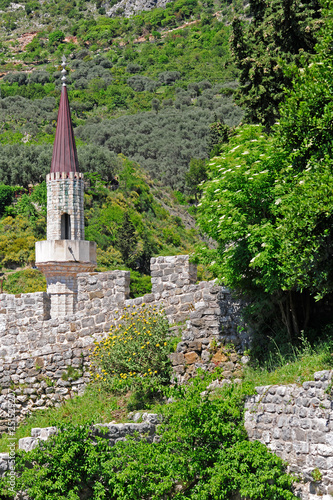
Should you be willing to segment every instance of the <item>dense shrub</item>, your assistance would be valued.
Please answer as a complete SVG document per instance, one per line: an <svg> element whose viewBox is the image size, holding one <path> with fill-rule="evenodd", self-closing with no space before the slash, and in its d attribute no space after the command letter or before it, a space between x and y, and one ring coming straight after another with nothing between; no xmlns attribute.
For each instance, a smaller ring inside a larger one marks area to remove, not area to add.
<svg viewBox="0 0 333 500"><path fill-rule="evenodd" d="M39 83L44 84L49 82L50 80L50 76L48 72L44 71L34 71L30 74L29 81L30 82L35 83Z"/></svg>
<svg viewBox="0 0 333 500"><path fill-rule="evenodd" d="M12 84L17 82L20 85L25 85L28 81L28 77L26 73L20 72L12 72L14 73L9 73L3 77L4 81Z"/></svg>
<svg viewBox="0 0 333 500"><path fill-rule="evenodd" d="M296 499L292 492L292 476L286 474L286 464L259 442L248 442L243 424L244 398L253 391L253 387L235 386L226 387L213 398L207 388L210 377L195 378L187 387L166 392L167 396L173 396L173 402L160 407L164 419L159 431L160 441L149 445L145 440L130 439L120 442L110 449L107 439L95 434L93 441L89 425L69 426L45 442L41 441L39 447L28 453L18 452L16 456L16 491L28 491L29 496L35 500L67 499L76 500L87 498L94 500L105 498L121 500L176 499L183 500L228 500L238 493L241 497L253 500L260 498L267 500L291 500ZM0 480L4 497L10 493L6 477Z"/></svg>
<svg viewBox="0 0 333 500"><path fill-rule="evenodd" d="M159 80L162 85L170 85L174 83L175 83L176 80L180 79L181 75L180 72L174 71L165 71L158 74L158 76Z"/></svg>
<svg viewBox="0 0 333 500"><path fill-rule="evenodd" d="M151 378L161 383L169 383L171 372L171 364L168 358L170 350L167 340L169 329L168 321L164 314L155 307L142 305L138 307L134 306L125 309L124 315L118 317L117 326L111 327L111 331L105 339L95 343L95 348L92 355L92 367L96 371L95 378L115 387L119 381L127 381L130 387L134 387L146 378Z"/></svg>
<svg viewBox="0 0 333 500"><path fill-rule="evenodd" d="M41 272L36 269L24 269L7 275L5 280L3 288L6 293L14 294L23 293L32 293L42 291L46 291L46 281L45 276Z"/></svg>
<svg viewBox="0 0 333 500"><path fill-rule="evenodd" d="M6 123L7 128L21 131L22 131L22 125L25 131L31 133L34 129L34 128L46 123L52 123L52 121L56 119L57 115L55 111L56 102L53 97L45 97L42 99L31 100L18 95L2 98L0 101L0 120Z"/></svg>
<svg viewBox="0 0 333 500"><path fill-rule="evenodd" d="M155 81L150 78L144 76L138 75L136 75L131 77L127 80L127 84L134 90L140 92L145 91L154 92L158 86L158 82Z"/></svg>
<svg viewBox="0 0 333 500"><path fill-rule="evenodd" d="M8 186L4 184L0 184L0 218L3 214L6 206L10 205L12 201L14 194L14 189L12 186Z"/></svg>
<svg viewBox="0 0 333 500"><path fill-rule="evenodd" d="M4 218L0 222L0 267L13 268L34 262L34 257L35 243L36 239L28 220L21 216L13 218L9 216Z"/></svg>
<svg viewBox="0 0 333 500"><path fill-rule="evenodd" d="M134 63L131 63L127 65L126 70L129 73L137 73L141 71L142 70L142 66L138 64Z"/></svg>
<svg viewBox="0 0 333 500"><path fill-rule="evenodd" d="M0 146L0 177L4 183L11 185L20 185L26 187L30 184L41 182L49 171L52 158L52 144L47 144L39 145L33 144L27 145L18 143L18 144ZM104 147L93 145L84 145L78 147L78 158L81 172L96 172L100 174L105 181L111 180L119 167L120 161L115 154Z"/></svg>

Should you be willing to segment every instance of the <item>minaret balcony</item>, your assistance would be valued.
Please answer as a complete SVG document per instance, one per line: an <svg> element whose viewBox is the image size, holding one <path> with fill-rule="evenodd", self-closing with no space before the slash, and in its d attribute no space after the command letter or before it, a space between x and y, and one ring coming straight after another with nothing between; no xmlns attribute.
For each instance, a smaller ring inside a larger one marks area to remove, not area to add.
<svg viewBox="0 0 333 500"><path fill-rule="evenodd" d="M94 242L83 240L69 240L64 239L60 240L48 240L35 242L35 261L37 268L41 264L45 264L49 262L69 262L84 263L96 266L96 243Z"/></svg>

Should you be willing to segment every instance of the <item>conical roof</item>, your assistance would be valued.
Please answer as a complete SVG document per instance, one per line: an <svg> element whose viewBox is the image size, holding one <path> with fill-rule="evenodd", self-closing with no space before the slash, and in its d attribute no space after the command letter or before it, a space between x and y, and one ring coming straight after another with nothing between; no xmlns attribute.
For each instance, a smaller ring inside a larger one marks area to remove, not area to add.
<svg viewBox="0 0 333 500"><path fill-rule="evenodd" d="M75 141L71 117L67 91L66 85L62 85L62 89L57 122L57 126L51 165L51 172L78 172L79 168Z"/></svg>

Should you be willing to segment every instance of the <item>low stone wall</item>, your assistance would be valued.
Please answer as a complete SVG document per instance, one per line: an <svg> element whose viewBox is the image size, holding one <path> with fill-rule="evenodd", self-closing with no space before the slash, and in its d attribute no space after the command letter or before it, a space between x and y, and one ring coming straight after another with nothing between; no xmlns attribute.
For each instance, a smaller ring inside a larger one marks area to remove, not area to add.
<svg viewBox="0 0 333 500"><path fill-rule="evenodd" d="M332 371L315 372L314 381L306 381L301 385L256 387L257 395L250 397L246 403L245 426L250 439L260 441L266 445L279 456L288 462L290 472L301 476L302 481L297 487L303 500L332 498L333 494L333 405L331 393L332 387ZM320 477L321 481L314 481Z"/></svg>
<svg viewBox="0 0 333 500"><path fill-rule="evenodd" d="M131 422L120 424L111 423L103 424L97 424L92 426L91 433L92 438L98 436L108 439L109 446L114 446L117 442L126 440L126 436L136 436L140 439L145 439L148 443L152 443L159 438L156 433L157 426L160 422L160 417L158 414L144 413L141 417L142 422L139 423ZM23 438L19 440L19 449L27 452L32 450L37 447L39 441L44 441L58 432L56 427L49 427L45 428L35 428L31 430L31 437ZM6 471L10 470L10 463L12 459L8 453L0 453L0 476L4 475ZM102 427L104 432L99 432Z"/></svg>
<svg viewBox="0 0 333 500"><path fill-rule="evenodd" d="M228 343L233 341L240 351L248 340L248 335L238 333L240 303L233 300L229 291L211 282L196 283L196 269L189 261L189 256L160 257L151 259L153 292L137 299L129 299L130 272L124 271L115 271L100 273L85 273L78 275L78 312L65 318L50 319L50 300L46 293L16 295L0 294L0 385L2 389L0 397L0 432L6 430L9 422L8 407L8 394L13 391L16 396L16 413L18 421L32 411L55 405L81 392L89 380L89 353L94 341L99 340L107 334L116 320L116 312L133 305L151 304L163 307L170 323L183 332L182 341L176 352L184 355L173 359L176 377L185 382L199 367L210 369L223 362L223 358L219 359L216 349L221 342ZM238 363L230 360L238 370Z"/></svg>

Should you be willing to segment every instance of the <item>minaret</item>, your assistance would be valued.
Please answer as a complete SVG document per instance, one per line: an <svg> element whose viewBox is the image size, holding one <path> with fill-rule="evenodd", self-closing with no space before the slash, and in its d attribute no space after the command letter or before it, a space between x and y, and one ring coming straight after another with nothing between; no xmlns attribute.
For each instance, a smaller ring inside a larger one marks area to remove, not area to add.
<svg viewBox="0 0 333 500"><path fill-rule="evenodd" d="M62 64L62 87L51 167L51 172L46 176L47 190L47 240L35 242L36 266L45 274L47 282L47 291L51 297L51 318L63 317L76 312L77 296L77 273L93 271L96 266L96 242L84 241L84 187L83 174L79 172L77 153L66 86L66 60L64 56Z"/></svg>

